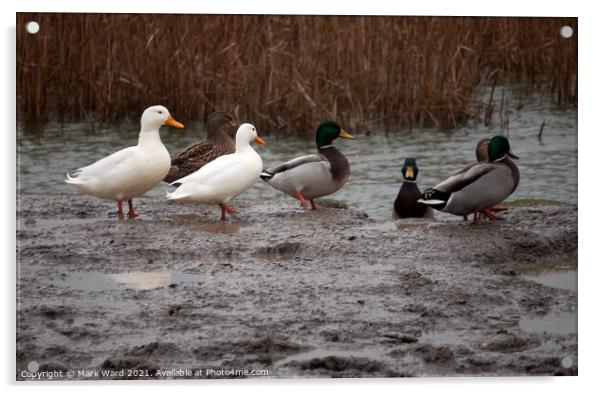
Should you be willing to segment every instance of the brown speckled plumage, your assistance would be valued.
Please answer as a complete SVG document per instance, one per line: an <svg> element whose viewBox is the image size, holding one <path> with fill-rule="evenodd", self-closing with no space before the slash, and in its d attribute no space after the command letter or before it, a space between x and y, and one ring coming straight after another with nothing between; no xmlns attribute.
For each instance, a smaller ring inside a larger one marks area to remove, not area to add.
<svg viewBox="0 0 602 394"><path fill-rule="evenodd" d="M164 179L164 182L171 183L198 170L206 164L220 156L227 154L234 153L235 149L235 144L232 136L236 131L236 124L230 114L226 112L219 111L211 114L207 120L208 137L190 146L181 152L172 156L172 160L171 167L167 175Z"/></svg>

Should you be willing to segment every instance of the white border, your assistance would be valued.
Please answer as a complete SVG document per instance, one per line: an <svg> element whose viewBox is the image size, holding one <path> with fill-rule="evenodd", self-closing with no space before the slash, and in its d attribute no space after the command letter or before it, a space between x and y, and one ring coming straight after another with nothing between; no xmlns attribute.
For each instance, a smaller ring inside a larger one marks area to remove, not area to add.
<svg viewBox="0 0 602 394"><path fill-rule="evenodd" d="M123 382L57 385L14 384L14 367L15 271L14 267L15 233L15 160L15 53L15 12L63 12L232 13L241 14L262 13L311 14L422 15L579 16L579 246L579 378L469 378L310 380L282 380L274 379L267 381L171 382L177 389L234 391L241 390L264 393L277 392L304 392L317 389L363 392L374 387L380 392L407 391L458 393L482 392L501 393L542 389L549 393L563 393L588 390L599 385L596 380L600 350L600 285L601 279L599 249L594 247L600 240L598 227L602 225L599 212L600 189L600 166L599 162L602 132L601 83L602 64L600 60L601 16L591 2L548 1L539 3L510 0L495 2L455 0L398 2L382 0L361 1L357 0L307 0L287 3L283 1L208 0L190 1L175 0L163 1L134 1L127 3L121 0L85 1L42 1L24 0L14 4L1 3L2 33L2 86L0 114L4 126L0 133L3 139L2 172L3 176L2 211L2 238L4 285L2 293L4 318L0 326L5 344L0 366L5 392L42 390L46 392L81 392L82 388L95 392L131 387L134 382ZM143 382L143 390L150 392L164 392L169 382Z"/></svg>

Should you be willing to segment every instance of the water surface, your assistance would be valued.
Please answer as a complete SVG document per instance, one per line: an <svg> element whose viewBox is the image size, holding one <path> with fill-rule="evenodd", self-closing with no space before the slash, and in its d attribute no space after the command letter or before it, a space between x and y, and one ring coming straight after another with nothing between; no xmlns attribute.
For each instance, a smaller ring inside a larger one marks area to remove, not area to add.
<svg viewBox="0 0 602 394"><path fill-rule="evenodd" d="M500 133L500 126L494 123L491 127L475 126L471 123L450 132L426 129L409 131L405 129L389 132L379 131L369 135L355 134L356 140L338 140L334 143L348 158L351 164L351 175L347 185L330 197L346 202L350 207L364 211L373 217L381 219L390 218L392 206L402 179L400 171L404 157L416 157L419 168L418 183L422 189L434 185L475 160L474 146L480 139ZM512 151L521 158L517 162L521 173L521 184L509 200L531 197L577 204L577 111L573 109L559 109L546 100L537 97L531 99L520 112L510 114L509 134ZM91 163L119 149L136 144L139 126L137 122L115 125L102 125L87 123L50 123L36 129L21 124L17 126L19 190L23 193L44 194L76 194L79 190L63 182L66 172ZM279 138L275 135L266 135L267 145L256 147L266 167L315 151L315 141L298 138ZM187 127L181 130L166 127L162 129L162 139L170 152L178 151L206 135L202 123L180 119ZM259 181L240 197L251 199L268 199L288 198L293 205L293 200ZM149 196L161 198L166 194L166 184L161 184L148 192ZM539 126L544 119L546 123L542 140L538 139Z"/></svg>

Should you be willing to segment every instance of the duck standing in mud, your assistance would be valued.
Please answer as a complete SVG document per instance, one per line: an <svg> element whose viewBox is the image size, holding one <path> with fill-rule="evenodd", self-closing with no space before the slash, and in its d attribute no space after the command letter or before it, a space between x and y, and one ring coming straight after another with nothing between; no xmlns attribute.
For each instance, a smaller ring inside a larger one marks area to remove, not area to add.
<svg viewBox="0 0 602 394"><path fill-rule="evenodd" d="M348 160L332 143L336 138L353 139L351 135L335 122L327 121L320 124L316 133L316 142L318 153L299 157L275 166L263 171L260 176L262 180L271 186L299 200L303 208L307 210L306 200L310 201L312 211L318 208L314 199L334 193L344 186L349 176L350 168Z"/></svg>
<svg viewBox="0 0 602 394"><path fill-rule="evenodd" d="M407 218L434 218L434 213L431 207L416 201L422 196L416 182L419 170L415 158L406 158L403 163L402 170L403 181L398 194L394 203L393 216L394 219Z"/></svg>
<svg viewBox="0 0 602 394"><path fill-rule="evenodd" d="M478 213L481 212L491 220L498 219L490 207L500 203L515 191L520 181L520 174L518 168L510 158L519 159L511 151L508 140L502 136L495 136L490 141L488 147L488 161L475 163L465 168L432 188L426 190L418 201L435 209L455 215L463 215L474 214L473 225L478 222Z"/></svg>
<svg viewBox="0 0 602 394"><path fill-rule="evenodd" d="M229 113L222 111L215 111L208 116L207 123L207 138L191 145L182 151L172 156L170 169L167 175L164 179L164 182L171 183L196 171L206 164L225 154L230 154L235 152L235 143L231 136L236 130L237 126L232 117Z"/></svg>
<svg viewBox="0 0 602 394"><path fill-rule="evenodd" d="M141 116L141 127L137 145L123 149L92 164L78 169L71 174L67 174L66 183L74 185L83 193L98 197L117 201L118 215L120 219L124 219L123 201L127 201L129 206L128 217L133 218L138 216L133 205L133 198L144 194L162 181L169 171L171 162L170 155L160 139L159 128L164 125L180 128L185 127L180 123L175 121L165 107L158 105L147 108Z"/></svg>
<svg viewBox="0 0 602 394"><path fill-rule="evenodd" d="M251 146L251 141L260 144L266 144L258 135L254 125L246 123L240 126L236 134L236 151L231 154L220 156L202 167L197 171L169 184L178 188L174 191L167 194L167 199L206 204L218 204L221 209L221 221L226 220L226 213L235 214L235 210L228 205L231 200L253 185L258 179L263 167L262 159Z"/></svg>

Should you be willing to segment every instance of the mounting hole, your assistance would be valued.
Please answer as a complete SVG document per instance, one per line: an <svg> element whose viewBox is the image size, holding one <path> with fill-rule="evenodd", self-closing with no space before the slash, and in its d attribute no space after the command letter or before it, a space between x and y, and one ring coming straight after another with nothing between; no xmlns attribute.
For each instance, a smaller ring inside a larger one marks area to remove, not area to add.
<svg viewBox="0 0 602 394"><path fill-rule="evenodd" d="M563 358L562 357L561 364L563 368L571 368L573 365L573 361L571 357L567 356Z"/></svg>
<svg viewBox="0 0 602 394"><path fill-rule="evenodd" d="M32 361L28 363L27 368L31 373L36 373L39 369L39 363L36 361Z"/></svg>
<svg viewBox="0 0 602 394"><path fill-rule="evenodd" d="M569 26L564 26L560 29L560 33L561 37L569 39L573 34L573 29Z"/></svg>
<svg viewBox="0 0 602 394"><path fill-rule="evenodd" d="M39 32L40 27L38 23L34 21L29 21L31 22L27 22L25 26L25 30L30 34L35 34Z"/></svg>

